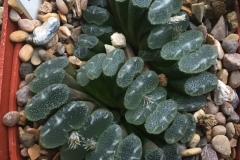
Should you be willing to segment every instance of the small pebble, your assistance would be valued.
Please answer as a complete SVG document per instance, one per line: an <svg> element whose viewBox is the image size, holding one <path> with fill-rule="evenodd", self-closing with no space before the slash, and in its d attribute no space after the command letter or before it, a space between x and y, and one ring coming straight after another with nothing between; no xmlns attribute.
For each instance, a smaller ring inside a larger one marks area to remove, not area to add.
<svg viewBox="0 0 240 160"><path fill-rule="evenodd" d="M218 135L225 135L226 133L226 128L222 125L216 125L218 126L214 126L212 129L212 137L214 137Z"/></svg>
<svg viewBox="0 0 240 160"><path fill-rule="evenodd" d="M50 3L46 1L40 6L40 7L38 11L40 12L38 13L41 13L46 14L52 12L52 7Z"/></svg>
<svg viewBox="0 0 240 160"><path fill-rule="evenodd" d="M56 3L57 7L61 13L65 15L68 14L69 10L67 6L63 0L56 0Z"/></svg>
<svg viewBox="0 0 240 160"><path fill-rule="evenodd" d="M23 60L21 61L26 62L30 60L34 50L32 46L28 44L25 44L19 51L19 55L18 53L20 60Z"/></svg>
<svg viewBox="0 0 240 160"><path fill-rule="evenodd" d="M29 88L29 85L28 85L26 86L25 86L17 91L16 93L17 103L21 106L25 105L26 103L27 105L28 100L32 98L33 94L31 92Z"/></svg>
<svg viewBox="0 0 240 160"><path fill-rule="evenodd" d="M16 1L17 0L8 0L7 2L9 6L15 10L20 14L23 14L23 12L20 8Z"/></svg>
<svg viewBox="0 0 240 160"><path fill-rule="evenodd" d="M232 53L234 54L225 54L223 58L223 65L228 71L232 71L240 69L240 55L236 53Z"/></svg>
<svg viewBox="0 0 240 160"><path fill-rule="evenodd" d="M218 59L221 59L219 60L223 59L224 54L225 54L220 42L216 39L214 39L215 45L214 45L218 52Z"/></svg>
<svg viewBox="0 0 240 160"><path fill-rule="evenodd" d="M228 122L238 123L240 119L239 115L234 111L227 119L227 123Z"/></svg>
<svg viewBox="0 0 240 160"><path fill-rule="evenodd" d="M60 26L58 32L57 32L60 39L64 40L68 39L71 35L71 31L65 26Z"/></svg>
<svg viewBox="0 0 240 160"><path fill-rule="evenodd" d="M231 149L229 141L227 137L223 135L219 135L215 136L212 140L212 145L215 150L220 153L227 156L230 156L231 152Z"/></svg>
<svg viewBox="0 0 240 160"><path fill-rule="evenodd" d="M222 81L218 80L218 82L217 86L214 90L214 103L217 105L221 105L228 100L228 99L230 92L230 91L227 87Z"/></svg>
<svg viewBox="0 0 240 160"><path fill-rule="evenodd" d="M50 53L45 50L41 49L40 51L39 49L39 54L40 58L44 61L47 61L52 59L56 57L56 56Z"/></svg>
<svg viewBox="0 0 240 160"><path fill-rule="evenodd" d="M58 12L60 19L63 24L66 24L67 22L67 17L58 10L57 12Z"/></svg>
<svg viewBox="0 0 240 160"><path fill-rule="evenodd" d="M228 116L229 116L234 112L234 108L233 107L230 103L226 102L224 102L220 107L220 109L222 112L223 113Z"/></svg>
<svg viewBox="0 0 240 160"><path fill-rule="evenodd" d="M75 43L77 42L78 38L79 34L80 36L81 30L81 26L79 26L71 30L71 37Z"/></svg>
<svg viewBox="0 0 240 160"><path fill-rule="evenodd" d="M31 22L35 25L33 26L37 27L42 25L42 22L38 20L31 20Z"/></svg>
<svg viewBox="0 0 240 160"><path fill-rule="evenodd" d="M232 96L232 100L228 102L234 107L232 108L236 109L240 101L237 93L235 89Z"/></svg>
<svg viewBox="0 0 240 160"><path fill-rule="evenodd" d="M40 56L39 55L39 50L43 49L41 48L34 48L33 54L31 58L31 64L35 66L39 66L37 65L41 64L42 60Z"/></svg>
<svg viewBox="0 0 240 160"><path fill-rule="evenodd" d="M227 12L225 3L222 1L214 1L210 4L212 4L212 7L214 11L214 16L217 20L219 18Z"/></svg>
<svg viewBox="0 0 240 160"><path fill-rule="evenodd" d="M231 157L232 159L236 159L237 154L236 149L237 148L231 148Z"/></svg>
<svg viewBox="0 0 240 160"><path fill-rule="evenodd" d="M18 15L18 11L17 13L14 9L11 9L9 13L9 19L10 17L11 21L15 22L18 22L21 18L19 14Z"/></svg>
<svg viewBox="0 0 240 160"><path fill-rule="evenodd" d="M32 22L31 20L27 19L20 19L18 22L18 24L19 28L23 30L24 31L28 32L32 32L35 28L35 26Z"/></svg>
<svg viewBox="0 0 240 160"><path fill-rule="evenodd" d="M238 40L239 39L239 35L237 34L231 34L227 36L224 40Z"/></svg>
<svg viewBox="0 0 240 160"><path fill-rule="evenodd" d="M210 34L213 35L214 38L220 41L221 41L227 36L226 29L227 31L226 27L227 27L223 16L221 16L218 21L213 28Z"/></svg>
<svg viewBox="0 0 240 160"><path fill-rule="evenodd" d="M23 147L28 147L28 148L33 146L35 143L34 139L34 135L33 134L25 133L21 135L20 138L20 142L25 146Z"/></svg>
<svg viewBox="0 0 240 160"><path fill-rule="evenodd" d="M33 128L29 128L29 130L28 128L26 132L34 135L34 139L36 143L39 139L40 133L41 132L37 129Z"/></svg>
<svg viewBox="0 0 240 160"><path fill-rule="evenodd" d="M206 104L205 109L206 110L204 110L206 114L216 114L219 110L219 106L216 105L212 102L214 101L210 101Z"/></svg>
<svg viewBox="0 0 240 160"><path fill-rule="evenodd" d="M31 159L33 160L37 159L40 155L39 150L40 152L41 148L39 145L35 144L33 146L28 149L28 153Z"/></svg>
<svg viewBox="0 0 240 160"><path fill-rule="evenodd" d="M122 48L126 47L126 39L124 35L120 33L113 33L115 34L111 35L110 39L111 38L112 47L113 46L116 48Z"/></svg>
<svg viewBox="0 0 240 160"><path fill-rule="evenodd" d="M219 71L216 73L217 78L220 80L225 84L227 84L228 78L228 71L225 69L223 69Z"/></svg>
<svg viewBox="0 0 240 160"><path fill-rule="evenodd" d="M202 148L203 148L207 145L208 141L207 143L207 139L204 135L204 137L201 137L198 145L196 146Z"/></svg>
<svg viewBox="0 0 240 160"><path fill-rule="evenodd" d="M29 63L21 63L19 71L19 73L22 79L23 78L24 79L26 75L33 72L33 66Z"/></svg>
<svg viewBox="0 0 240 160"><path fill-rule="evenodd" d="M203 149L201 153L201 156L202 160L218 160L218 157L216 151L213 149L211 144L207 144Z"/></svg>
<svg viewBox="0 0 240 160"><path fill-rule="evenodd" d="M229 140L231 140L235 134L235 130L234 126L232 122L228 122L226 125L226 136L227 136Z"/></svg>
<svg viewBox="0 0 240 160"><path fill-rule="evenodd" d="M182 157L184 157L196 155L202 152L202 149L200 148L190 148L192 149L187 149L182 151L181 153Z"/></svg>
<svg viewBox="0 0 240 160"><path fill-rule="evenodd" d="M23 135L25 132L22 127L18 127L18 130L19 136Z"/></svg>
<svg viewBox="0 0 240 160"><path fill-rule="evenodd" d="M19 112L20 118L18 122L18 124L23 126L26 125L27 121L27 118L26 118L24 110Z"/></svg>
<svg viewBox="0 0 240 160"><path fill-rule="evenodd" d="M24 31L20 30L16 31L15 31L11 33L9 38L10 38L11 41L16 42L21 42L25 41L25 40L28 35L28 33Z"/></svg>
<svg viewBox="0 0 240 160"><path fill-rule="evenodd" d="M45 22L46 21L50 18L55 18L59 20L60 20L60 18L58 14L56 13L48 13L44 15L38 15L38 17L41 22Z"/></svg>
<svg viewBox="0 0 240 160"><path fill-rule="evenodd" d="M225 125L226 123L226 118L223 114L222 112L219 112L215 114L215 118L217 122L218 125Z"/></svg>
<svg viewBox="0 0 240 160"><path fill-rule="evenodd" d="M74 66L77 65L75 66L79 66L83 65L83 62L75 56L69 56L68 58L70 63Z"/></svg>
<svg viewBox="0 0 240 160"><path fill-rule="evenodd" d="M22 148L20 152L23 157L29 157L28 152L28 148L24 147L23 150Z"/></svg>
<svg viewBox="0 0 240 160"><path fill-rule="evenodd" d="M186 143L176 143L177 147L178 147L180 152L187 149Z"/></svg>
<svg viewBox="0 0 240 160"><path fill-rule="evenodd" d="M230 74L228 82L228 85L233 88L238 88L240 85L240 71L238 70L234 70L236 71L232 71Z"/></svg>
<svg viewBox="0 0 240 160"><path fill-rule="evenodd" d="M49 49L50 48L55 45L56 45L59 39L58 34L55 34L51 40L45 45L45 48Z"/></svg>
<svg viewBox="0 0 240 160"><path fill-rule="evenodd" d="M70 44L67 44L66 49L66 51L69 56L73 55L73 53L74 45L72 43L68 43Z"/></svg>
<svg viewBox="0 0 240 160"><path fill-rule="evenodd" d="M6 113L3 118L3 124L9 127L15 126L18 122L20 118L20 116L19 112L15 111L11 111L7 113Z"/></svg>
<svg viewBox="0 0 240 160"><path fill-rule="evenodd" d="M187 146L191 148L195 148L198 144L200 140L200 136L198 134L194 134L193 138L187 143Z"/></svg>
<svg viewBox="0 0 240 160"><path fill-rule="evenodd" d="M81 5L81 10L83 11L87 9L88 0L81 0L80 7Z"/></svg>
<svg viewBox="0 0 240 160"><path fill-rule="evenodd" d="M234 138L233 137L230 141L230 146L232 147L236 147L237 146L237 142L238 140Z"/></svg>
<svg viewBox="0 0 240 160"><path fill-rule="evenodd" d="M236 53L237 50L239 45L238 42L238 40L226 40L224 39L222 43L222 46L226 53Z"/></svg>

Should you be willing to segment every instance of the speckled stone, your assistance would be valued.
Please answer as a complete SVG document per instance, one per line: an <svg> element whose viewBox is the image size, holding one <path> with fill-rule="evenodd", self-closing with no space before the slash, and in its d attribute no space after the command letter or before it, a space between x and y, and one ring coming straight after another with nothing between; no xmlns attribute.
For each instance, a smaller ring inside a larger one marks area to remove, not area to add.
<svg viewBox="0 0 240 160"><path fill-rule="evenodd" d="M231 152L231 149L229 141L227 137L223 135L217 135L219 136L215 136L212 140L212 145L215 150L220 153L227 156L230 156Z"/></svg>
<svg viewBox="0 0 240 160"><path fill-rule="evenodd" d="M223 65L228 71L232 71L240 69L240 54L234 53L232 54L225 54L223 58Z"/></svg>
<svg viewBox="0 0 240 160"><path fill-rule="evenodd" d="M9 127L15 126L18 122L20 118L19 112L15 111L11 111L7 113L6 113L3 118L3 124Z"/></svg>
<svg viewBox="0 0 240 160"><path fill-rule="evenodd" d="M60 25L60 23L58 19L54 17L52 17L50 18L44 22L41 26L35 28L33 32L33 43L36 45L43 45L49 42L55 34L57 31Z"/></svg>
<svg viewBox="0 0 240 160"><path fill-rule="evenodd" d="M23 78L24 79L26 75L33 72L33 65L32 67L31 63L21 63L19 71L19 73L22 79Z"/></svg>
<svg viewBox="0 0 240 160"><path fill-rule="evenodd" d="M11 21L18 22L21 18L17 11L16 11L13 9L11 9L9 13L9 19L10 17Z"/></svg>
<svg viewBox="0 0 240 160"><path fill-rule="evenodd" d="M205 109L206 110L204 110L206 114L216 114L219 110L219 106L216 105L212 102L214 101L210 101L206 104Z"/></svg>
<svg viewBox="0 0 240 160"><path fill-rule="evenodd" d="M20 141L24 146L25 147L32 147L33 146L35 142L34 141L34 135L32 134L27 133L23 133L20 137Z"/></svg>
<svg viewBox="0 0 240 160"><path fill-rule="evenodd" d="M222 41L227 35L226 31L227 29L227 27L223 16L221 16L218 21L213 28L211 32L211 35L213 35L215 39L220 40L218 41Z"/></svg>
<svg viewBox="0 0 240 160"><path fill-rule="evenodd" d="M234 40L230 39L232 40L223 40L222 45L222 46L226 53L236 53L237 50L239 45L238 42L238 40Z"/></svg>
<svg viewBox="0 0 240 160"><path fill-rule="evenodd" d="M50 3L46 1L40 6L39 11L41 13L46 14L52 12L52 7Z"/></svg>
<svg viewBox="0 0 240 160"><path fill-rule="evenodd" d="M27 105L28 100L32 98L33 94L30 90L29 87L29 85L27 85L23 87L16 92L17 103L21 106L25 105L26 103Z"/></svg>
<svg viewBox="0 0 240 160"><path fill-rule="evenodd" d="M226 118L223 114L222 112L219 112L215 114L215 119L217 120L217 124L220 125L225 125L226 123Z"/></svg>
<svg viewBox="0 0 240 160"><path fill-rule="evenodd" d="M211 144L207 144L203 149L201 155L202 160L218 160L217 154L215 150L213 149Z"/></svg>
<svg viewBox="0 0 240 160"><path fill-rule="evenodd" d="M226 10L226 6L224 2L222 1L213 1L212 3L212 7L214 11L214 16L217 20L219 18L227 12Z"/></svg>

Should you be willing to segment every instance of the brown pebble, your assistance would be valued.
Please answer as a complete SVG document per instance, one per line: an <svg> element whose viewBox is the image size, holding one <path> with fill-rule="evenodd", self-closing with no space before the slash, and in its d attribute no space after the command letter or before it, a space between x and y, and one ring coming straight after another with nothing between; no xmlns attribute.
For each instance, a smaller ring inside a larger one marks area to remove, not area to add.
<svg viewBox="0 0 240 160"><path fill-rule="evenodd" d="M232 147L236 147L237 145L237 139L233 138L230 140L230 146Z"/></svg>
<svg viewBox="0 0 240 160"><path fill-rule="evenodd" d="M11 41L16 42L21 42L25 41L25 40L28 35L28 33L24 31L20 30L16 31L15 31L11 33L9 38L10 38Z"/></svg>
<svg viewBox="0 0 240 160"><path fill-rule="evenodd" d="M52 59L56 57L57 56L53 55L45 50L41 49L39 52L39 55L43 61L47 61Z"/></svg>
<svg viewBox="0 0 240 160"><path fill-rule="evenodd" d="M52 5L48 2L45 1L40 7L38 11L40 12L38 13L46 14L52 12Z"/></svg>
<svg viewBox="0 0 240 160"><path fill-rule="evenodd" d="M80 7L81 5L81 10L83 11L87 9L88 0L81 0Z"/></svg>
<svg viewBox="0 0 240 160"><path fill-rule="evenodd" d="M206 43L211 45L215 45L215 40L213 36L209 34L207 34Z"/></svg>
<svg viewBox="0 0 240 160"><path fill-rule="evenodd" d="M67 17L58 10L57 12L58 12L60 19L63 24L67 23Z"/></svg>
<svg viewBox="0 0 240 160"><path fill-rule="evenodd" d="M17 11L19 14L23 14L23 12L20 8L18 4L17 5L16 0L9 0L7 1L6 1L10 7Z"/></svg>
<svg viewBox="0 0 240 160"><path fill-rule="evenodd" d="M236 159L237 151L236 153L236 148L233 148L232 146L231 151L231 155L230 155L232 159Z"/></svg>
<svg viewBox="0 0 240 160"><path fill-rule="evenodd" d="M31 45L27 44L26 44L20 49L19 54L20 61L21 59L24 63L25 62L29 61L33 53L33 47Z"/></svg>
<svg viewBox="0 0 240 160"><path fill-rule="evenodd" d="M225 69L223 69L219 71L216 73L217 78L220 80L225 84L227 84L228 78L228 71Z"/></svg>
<svg viewBox="0 0 240 160"><path fill-rule="evenodd" d="M22 112L19 112L20 118L18 122L19 125L26 125L27 121L27 119L25 115L24 111L20 111Z"/></svg>
<svg viewBox="0 0 240 160"><path fill-rule="evenodd" d="M74 56L69 56L69 58L68 58L70 63L73 65L79 66L83 65L83 62L81 60Z"/></svg>
<svg viewBox="0 0 240 160"><path fill-rule="evenodd" d="M29 73L31 74L27 74L25 77L25 82L28 84L32 82L32 81L35 77L34 73Z"/></svg>
<svg viewBox="0 0 240 160"><path fill-rule="evenodd" d="M69 56L73 55L73 53L74 45L72 43L68 43L70 44L67 44L66 49L66 51Z"/></svg>
<svg viewBox="0 0 240 160"><path fill-rule="evenodd" d="M24 147L23 150L22 148L20 152L23 157L29 157L28 152L28 148Z"/></svg>
<svg viewBox="0 0 240 160"><path fill-rule="evenodd" d="M58 47L58 43L56 44L47 50L48 52L52 54L56 53L57 47ZM59 43L60 43L60 42L59 41Z"/></svg>
<svg viewBox="0 0 240 160"><path fill-rule="evenodd" d="M28 153L31 159L33 160L37 159L40 155L39 150L40 152L41 148L39 145L35 144L33 146L28 149Z"/></svg>
<svg viewBox="0 0 240 160"><path fill-rule="evenodd" d="M18 22L18 24L19 28L23 30L24 31L28 32L32 32L35 28L35 26L32 22L31 20L27 19L20 19Z"/></svg>
<svg viewBox="0 0 240 160"><path fill-rule="evenodd" d="M57 32L60 39L65 40L72 35L71 34L71 33L69 29L65 26L60 26L58 32Z"/></svg>
<svg viewBox="0 0 240 160"><path fill-rule="evenodd" d="M31 58L31 64L35 66L39 65L40 63L41 65L42 60L40 56L39 55L39 50L43 49L41 48L34 48L34 50L33 54Z"/></svg>
<svg viewBox="0 0 240 160"><path fill-rule="evenodd" d="M181 10L186 12L188 15L188 16L192 17L192 12L191 8L190 8L186 6L182 6L181 9Z"/></svg>
<svg viewBox="0 0 240 160"><path fill-rule="evenodd" d="M56 3L57 7L62 14L66 15L69 11L68 7L67 6L63 0L56 0Z"/></svg>
<svg viewBox="0 0 240 160"><path fill-rule="evenodd" d="M34 138L35 142L39 140L40 132L38 129L32 128L28 128L26 132L34 135Z"/></svg>
<svg viewBox="0 0 240 160"><path fill-rule="evenodd" d="M24 146L25 147L32 147L34 144L34 135L32 134L27 133L23 133L20 137L20 141Z"/></svg>
<svg viewBox="0 0 240 160"><path fill-rule="evenodd" d="M18 122L20 118L20 116L19 112L15 111L11 111L7 113L6 113L3 118L3 124L9 127L15 126Z"/></svg>
<svg viewBox="0 0 240 160"><path fill-rule="evenodd" d="M71 34L72 32L71 37L75 43L76 41L77 43L78 37L80 35L81 31L81 26L79 26L71 30Z"/></svg>
<svg viewBox="0 0 240 160"><path fill-rule="evenodd" d="M216 125L218 126L214 126L212 129L212 137L214 137L218 135L225 135L226 133L226 128L222 125Z"/></svg>
<svg viewBox="0 0 240 160"><path fill-rule="evenodd" d="M220 125L225 125L226 123L226 118L223 114L222 112L219 112L215 114L215 119L217 120L217 124Z"/></svg>
<svg viewBox="0 0 240 160"><path fill-rule="evenodd" d="M25 81L21 81L19 85L19 89L20 89L27 85Z"/></svg>

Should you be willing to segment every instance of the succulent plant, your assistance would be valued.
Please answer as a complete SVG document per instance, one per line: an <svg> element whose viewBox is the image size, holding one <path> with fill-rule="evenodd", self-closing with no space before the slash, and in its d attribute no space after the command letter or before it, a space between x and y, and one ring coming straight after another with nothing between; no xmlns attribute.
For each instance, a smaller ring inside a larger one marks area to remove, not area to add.
<svg viewBox="0 0 240 160"><path fill-rule="evenodd" d="M114 160L143 159L147 160L160 159L181 159L181 155L176 142L186 143L191 140L195 132L196 124L194 117L190 112L198 110L204 106L207 102L205 94L214 90L218 82L215 75L207 71L215 62L217 58L217 51L212 45L203 44L204 40L203 34L197 30L187 30L189 19L187 13L180 11L182 4L182 0L93 0L89 0L89 6L82 14L86 22L82 27L83 34L79 36L73 51L74 55L82 60L87 61L76 71L65 57L60 57L41 64L35 71L36 77L30 85L31 91L37 94L27 103L25 112L28 119L34 121L40 121L44 124L40 134L40 141L44 147L49 148L61 146L60 155L63 160L97 160ZM111 43L111 35L116 31L124 34L128 42L137 56L129 56L123 48L115 48L106 54L105 45ZM159 73L167 77L166 86L160 86ZM146 65L151 66L145 70Z"/></svg>

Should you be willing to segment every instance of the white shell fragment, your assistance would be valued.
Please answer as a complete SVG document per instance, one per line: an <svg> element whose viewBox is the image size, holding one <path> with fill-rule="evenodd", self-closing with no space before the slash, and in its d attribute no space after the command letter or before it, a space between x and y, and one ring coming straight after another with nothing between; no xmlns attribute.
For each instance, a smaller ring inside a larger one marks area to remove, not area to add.
<svg viewBox="0 0 240 160"><path fill-rule="evenodd" d="M104 46L107 54L111 52L112 50L117 49L115 47L111 45L105 44Z"/></svg>
<svg viewBox="0 0 240 160"><path fill-rule="evenodd" d="M216 89L214 91L214 103L217 105L222 105L226 100L227 102L230 92L227 88L227 87L222 81L218 80L218 84Z"/></svg>
<svg viewBox="0 0 240 160"><path fill-rule="evenodd" d="M118 32L114 33L115 34L111 35L111 40L112 46L114 46L116 48L122 48L126 47L126 39L124 35L120 33L116 33Z"/></svg>

